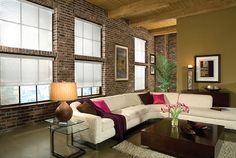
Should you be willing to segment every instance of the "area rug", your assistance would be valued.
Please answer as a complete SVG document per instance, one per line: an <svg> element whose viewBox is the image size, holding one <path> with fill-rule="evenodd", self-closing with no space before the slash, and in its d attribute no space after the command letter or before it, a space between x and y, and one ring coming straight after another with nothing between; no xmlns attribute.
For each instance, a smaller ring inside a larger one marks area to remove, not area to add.
<svg viewBox="0 0 236 158"><path fill-rule="evenodd" d="M114 149L122 153L124 153L129 155L134 158L174 158L171 156L167 156L169 155L164 154L148 149L143 146L139 146L135 145L132 143L125 140L126 141L124 141L113 147L113 149ZM236 158L236 142L224 141L220 150L220 152L218 156L218 158Z"/></svg>

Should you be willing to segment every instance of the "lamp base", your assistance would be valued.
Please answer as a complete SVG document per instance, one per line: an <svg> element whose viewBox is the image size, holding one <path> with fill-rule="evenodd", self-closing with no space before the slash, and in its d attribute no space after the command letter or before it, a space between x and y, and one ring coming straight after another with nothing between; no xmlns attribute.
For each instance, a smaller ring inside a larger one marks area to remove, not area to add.
<svg viewBox="0 0 236 158"><path fill-rule="evenodd" d="M64 101L57 107L57 108L55 112L56 117L58 120L58 121L62 122L66 122L71 119L73 112L72 108Z"/></svg>

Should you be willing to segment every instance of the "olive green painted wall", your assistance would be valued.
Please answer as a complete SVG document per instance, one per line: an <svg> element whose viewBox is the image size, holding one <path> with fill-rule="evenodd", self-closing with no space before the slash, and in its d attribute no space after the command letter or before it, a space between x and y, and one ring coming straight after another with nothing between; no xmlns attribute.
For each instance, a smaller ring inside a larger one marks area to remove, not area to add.
<svg viewBox="0 0 236 158"><path fill-rule="evenodd" d="M190 64L194 65L194 55L221 54L221 83L195 83L194 85L195 89L201 89L205 87L209 84L216 85L231 92L231 106L236 108L236 7L232 8L209 13L189 17L181 18L177 20L177 90L180 91L186 88L186 77L187 65Z"/></svg>

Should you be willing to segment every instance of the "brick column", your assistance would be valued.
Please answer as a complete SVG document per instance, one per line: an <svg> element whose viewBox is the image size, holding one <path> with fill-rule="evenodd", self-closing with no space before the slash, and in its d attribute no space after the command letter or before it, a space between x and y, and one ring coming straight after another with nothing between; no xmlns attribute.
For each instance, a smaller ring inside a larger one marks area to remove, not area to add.
<svg viewBox="0 0 236 158"><path fill-rule="evenodd" d="M74 8L74 1L72 0L56 0L56 5L54 10L53 23L53 49L57 54L57 56L54 62L54 81L74 81Z"/></svg>

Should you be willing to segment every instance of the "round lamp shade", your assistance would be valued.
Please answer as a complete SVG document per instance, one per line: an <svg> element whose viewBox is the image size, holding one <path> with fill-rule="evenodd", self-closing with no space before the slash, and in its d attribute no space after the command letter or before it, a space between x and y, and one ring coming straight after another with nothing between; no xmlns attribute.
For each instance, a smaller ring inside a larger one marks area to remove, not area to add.
<svg viewBox="0 0 236 158"><path fill-rule="evenodd" d="M73 100L77 99L77 87L75 82L55 82L51 83L51 88L50 99L56 101L66 101Z"/></svg>

